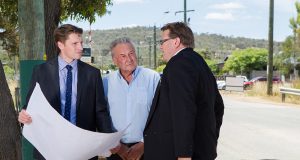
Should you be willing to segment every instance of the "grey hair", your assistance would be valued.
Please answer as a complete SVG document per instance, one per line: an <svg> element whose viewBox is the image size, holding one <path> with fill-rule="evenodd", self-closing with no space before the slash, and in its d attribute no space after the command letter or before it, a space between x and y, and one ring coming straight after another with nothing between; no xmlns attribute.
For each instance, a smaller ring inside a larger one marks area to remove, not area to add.
<svg viewBox="0 0 300 160"><path fill-rule="evenodd" d="M124 37L116 39L115 40L111 42L110 47L110 51L113 58L114 54L112 50L119 44L123 44L126 43L130 44L133 48L135 50L134 46L131 40L129 40L131 39L127 37Z"/></svg>

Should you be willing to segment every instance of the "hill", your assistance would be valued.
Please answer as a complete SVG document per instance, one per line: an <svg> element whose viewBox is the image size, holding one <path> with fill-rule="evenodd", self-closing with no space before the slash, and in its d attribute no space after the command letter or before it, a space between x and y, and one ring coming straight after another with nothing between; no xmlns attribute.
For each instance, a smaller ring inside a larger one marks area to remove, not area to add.
<svg viewBox="0 0 300 160"><path fill-rule="evenodd" d="M138 27L123 28L119 29L99 30L91 30L92 42L92 54L95 58L95 62L96 66L105 68L112 63L110 54L109 54L109 44L115 39L121 37L129 37L134 42L139 59L139 64L144 66L149 67L153 68L153 51L153 47L154 27L150 27L136 26ZM268 41L261 39L253 39L241 37L224 36L217 34L210 34L206 33L196 34L195 32L195 50L204 50L210 52L215 57L217 62L222 62L228 54L229 55L234 50L239 49L243 49L251 47L264 48L268 48ZM278 53L280 46L281 42L274 42L274 54ZM156 40L160 40L160 30L158 27L156 30ZM156 47L158 57L160 57L161 53L159 49L159 43ZM88 32L84 32L85 41L88 42Z"/></svg>

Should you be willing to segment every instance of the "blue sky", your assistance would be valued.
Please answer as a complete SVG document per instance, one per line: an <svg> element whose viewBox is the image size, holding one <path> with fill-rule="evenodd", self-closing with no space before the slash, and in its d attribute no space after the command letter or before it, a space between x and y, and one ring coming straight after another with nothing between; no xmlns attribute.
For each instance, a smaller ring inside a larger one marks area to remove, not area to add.
<svg viewBox="0 0 300 160"><path fill-rule="evenodd" d="M190 26L194 32L201 33L214 33L227 36L252 38L261 39L267 39L268 37L269 0L187 0L187 10L194 10L196 11L186 13L190 20ZM97 18L96 22L91 25L91 29L110 29L134 26L152 26L155 24L159 27L168 22L183 21L183 13L177 13L175 16L175 11L183 11L183 0L114 0L113 5L108 7L111 13ZM289 27L289 19L292 17L296 17L295 0L275 0L274 21L274 40L279 41L283 41L287 36L292 34L292 31ZM88 22L65 21L64 23L71 23L83 28L85 30L89 30L90 27ZM169 13L164 12L169 11Z"/></svg>

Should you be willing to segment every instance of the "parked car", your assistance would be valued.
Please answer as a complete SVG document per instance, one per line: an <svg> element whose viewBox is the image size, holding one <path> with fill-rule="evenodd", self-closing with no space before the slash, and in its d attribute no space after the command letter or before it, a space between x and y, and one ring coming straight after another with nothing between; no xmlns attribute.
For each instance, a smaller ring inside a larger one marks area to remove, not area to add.
<svg viewBox="0 0 300 160"><path fill-rule="evenodd" d="M219 90L225 90L226 86L226 85L225 81L220 80L222 81L217 81L217 86Z"/></svg>
<svg viewBox="0 0 300 160"><path fill-rule="evenodd" d="M250 80L251 81L244 82L244 86L245 90L247 88L251 88L253 85L254 84L258 82L265 82L267 81L267 77L266 77L258 76L260 77L256 77ZM280 78L276 77L273 77L272 81L274 81L272 82L277 84L282 82L281 81Z"/></svg>

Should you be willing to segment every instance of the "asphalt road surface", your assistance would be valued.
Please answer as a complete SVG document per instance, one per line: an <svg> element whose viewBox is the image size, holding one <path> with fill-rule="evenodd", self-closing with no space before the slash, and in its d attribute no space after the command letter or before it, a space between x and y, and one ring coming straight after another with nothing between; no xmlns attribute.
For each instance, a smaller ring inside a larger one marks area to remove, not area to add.
<svg viewBox="0 0 300 160"><path fill-rule="evenodd" d="M255 98L249 98L227 95L223 95L225 106L225 110L223 122L221 129L220 137L218 143L218 155L217 160L300 160L300 105L294 105L282 103L278 103Z"/></svg>

